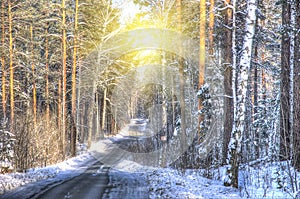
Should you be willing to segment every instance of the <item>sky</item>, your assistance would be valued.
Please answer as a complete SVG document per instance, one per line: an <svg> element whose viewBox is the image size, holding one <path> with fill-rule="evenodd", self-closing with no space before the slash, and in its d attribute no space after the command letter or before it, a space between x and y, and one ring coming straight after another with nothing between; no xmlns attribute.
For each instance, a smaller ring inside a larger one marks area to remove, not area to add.
<svg viewBox="0 0 300 199"><path fill-rule="evenodd" d="M115 6L119 8L121 8L122 12L121 17L121 23L123 23L127 21L129 21L134 18L134 17L139 11L139 6L135 5L133 2L133 0L113 0L113 6Z"/></svg>

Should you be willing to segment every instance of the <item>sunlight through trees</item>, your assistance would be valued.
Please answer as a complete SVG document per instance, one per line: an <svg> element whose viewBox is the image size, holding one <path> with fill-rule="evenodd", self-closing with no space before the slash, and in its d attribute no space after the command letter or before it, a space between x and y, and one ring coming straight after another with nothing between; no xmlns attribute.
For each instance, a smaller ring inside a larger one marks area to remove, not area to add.
<svg viewBox="0 0 300 199"><path fill-rule="evenodd" d="M281 188L293 193L299 191L299 180L294 176L300 171L299 94L299 1L243 0L108 0L30 0L26 1L0 0L0 20L1 107L0 112L0 172L25 171L29 168L49 165L77 155L85 145L88 149L99 139L108 139L119 134L133 121L147 121L147 135L140 150L146 150L149 145L158 153L154 161L157 166L172 167L183 170L189 168L204 169L206 177L214 177L215 168L226 170L221 179L226 186L240 187L238 174L253 166L278 164L278 170L289 174L284 180L289 182L291 186ZM138 146L127 146L137 150Z"/></svg>

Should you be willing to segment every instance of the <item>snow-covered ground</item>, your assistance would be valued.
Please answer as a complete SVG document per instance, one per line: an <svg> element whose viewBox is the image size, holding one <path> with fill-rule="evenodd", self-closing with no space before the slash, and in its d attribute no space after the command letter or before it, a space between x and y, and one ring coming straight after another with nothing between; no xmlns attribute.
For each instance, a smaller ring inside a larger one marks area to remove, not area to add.
<svg viewBox="0 0 300 199"><path fill-rule="evenodd" d="M154 199L163 198L167 198L178 199L176 198L185 199L218 198L223 199L231 198L233 199L237 198L241 198L237 189L226 187L223 186L221 181L211 180L200 176L196 170L187 170L183 173L177 170L168 168L161 168L147 167L143 166L131 161L125 160L120 162L111 170L110 181L115 189L117 188L116 184L122 186L121 184L127 183L128 179L134 177L137 181L141 181L141 179L147 179L148 192L149 198ZM125 178L119 176L127 176L132 176ZM110 198L116 198L115 196ZM139 187L136 187L137 190Z"/></svg>
<svg viewBox="0 0 300 199"><path fill-rule="evenodd" d="M300 180L300 173L295 171L290 165L288 166L288 162L271 162L269 163L260 164L253 166L245 165L239 172L239 184L241 191L240 195L246 198L285 198L283 199L291 198L295 198L300 199L299 191L297 195L296 187L300 186L299 178ZM295 190L293 192L292 184L293 180Z"/></svg>
<svg viewBox="0 0 300 199"><path fill-rule="evenodd" d="M225 199L230 198L234 199L237 198L241 198L237 189L226 187L223 186L222 182L208 179L200 176L196 170L188 170L183 173L173 169L158 169L150 173L148 177L150 186L150 198L154 199L159 198L180 198L184 199L219 198L223 198Z"/></svg>
<svg viewBox="0 0 300 199"><path fill-rule="evenodd" d="M74 177L81 174L83 172L91 165L97 161L90 152L86 152L76 157L72 158L60 163L42 168L36 168L30 169L25 173L12 173L3 175L2 173L0 176L0 199L2 193L7 197L18 198L18 193L25 194L27 195L22 195L22 198L29 198L33 195L45 189L45 187L62 182L66 180ZM7 192L14 189L14 193L5 193Z"/></svg>
<svg viewBox="0 0 300 199"><path fill-rule="evenodd" d="M121 155L122 158L118 158L118 162L113 161L112 167L109 173L109 184L105 194L105 198L143 198L146 196L151 199L162 198L178 198L182 199L187 198L279 198L293 198L294 194L285 192L289 187L283 184L280 188L278 178L283 180L287 175L278 173L279 166L275 164L264 167L252 167L244 168L240 173L240 189L236 189L228 187L224 187L221 180L212 180L203 177L203 171L199 170L187 170L183 172L174 169L166 168L157 168L141 165L135 162L130 158ZM109 153L110 146L113 142L106 140L102 140L97 143L97 155L93 152L87 152L74 158L68 160L48 167L31 169L26 173L13 173L4 175L0 175L0 198L3 198L1 194L5 193L6 198L18 198L22 194L27 193L20 198L28 198L50 187L72 178L84 172L88 167L101 159L98 155L107 156L112 156ZM225 169L224 167L219 169L214 170L213 179L222 179ZM99 147L102 147L103 153L99 153ZM13 192L6 192L13 189ZM127 193L121 196L120 193ZM119 153L119 151L114 152Z"/></svg>

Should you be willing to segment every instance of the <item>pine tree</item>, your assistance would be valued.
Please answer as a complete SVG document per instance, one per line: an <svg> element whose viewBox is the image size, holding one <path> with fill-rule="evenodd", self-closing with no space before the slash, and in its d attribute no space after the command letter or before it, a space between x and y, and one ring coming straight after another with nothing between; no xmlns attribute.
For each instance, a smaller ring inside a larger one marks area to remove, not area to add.
<svg viewBox="0 0 300 199"><path fill-rule="evenodd" d="M8 0L8 15L9 33L9 64L10 78L9 82L10 88L9 86L10 100L10 130L13 134L14 130L15 104L14 95L15 95L14 90L14 72L13 53L13 35L12 28L13 24L12 13L12 8L11 10L12 5L10 0Z"/></svg>
<svg viewBox="0 0 300 199"><path fill-rule="evenodd" d="M1 69L2 75L1 79L2 83L2 107L4 121L6 118L6 100L7 102L6 95L6 90L7 85L6 78L7 74L6 69L6 59L5 55L6 43L5 44L6 36L6 21L5 14L6 12L5 1L3 0L1 6L1 22L2 20L1 27L1 65Z"/></svg>
<svg viewBox="0 0 300 199"><path fill-rule="evenodd" d="M204 0L200 0L200 8L199 27L199 36L200 40L199 45L199 78L198 87L199 91L204 85L205 81L204 77L205 75L206 53L206 1ZM199 141L201 140L204 135L203 134L201 128L201 123L203 122L204 118L202 113L201 112L202 108L203 110L203 103L202 98L198 98L198 112L199 116L198 121L198 131Z"/></svg>
<svg viewBox="0 0 300 199"><path fill-rule="evenodd" d="M76 96L76 82L77 64L78 66L77 59L77 51L78 45L77 47L78 33L77 35L78 29L78 0L75 0L75 11L74 16L75 14L74 21L74 34L73 55L73 59L72 78L72 104L72 111L71 116L72 114L71 121L72 126L71 135L71 155L74 156L76 155L76 147L77 135L77 131L76 124L77 126L76 110L77 106L76 101L77 97Z"/></svg>
<svg viewBox="0 0 300 199"><path fill-rule="evenodd" d="M62 145L63 151L62 150L63 155L63 158L65 158L66 152L66 139L67 119L67 113L68 115L67 106L67 47L66 28L67 28L66 21L66 2L67 1L63 0L61 1L61 5L62 13L61 12L62 19L61 23L62 27L62 108L61 106L62 110L62 125L61 132L62 138L61 136L62 141Z"/></svg>
<svg viewBox="0 0 300 199"><path fill-rule="evenodd" d="M233 60L232 53L232 31L234 31L228 27L232 27L232 9L227 5L230 5L230 0L226 0L225 2L224 0L224 5L226 8L227 6L225 14L224 12L225 18L225 27L224 34L223 32L224 37L222 41L223 45L221 46L225 49L223 50L224 54L223 56L224 58L224 93L225 96L224 101L224 123L223 144L223 164L226 164L228 146L232 130L233 122L233 97L232 99L233 94L232 79L233 77L232 72L233 74L232 65Z"/></svg>
<svg viewBox="0 0 300 199"><path fill-rule="evenodd" d="M280 114L280 158L284 160L285 159L289 159L290 155L290 138L291 134L290 133L291 129L290 106L290 90L291 92L290 83L290 67L291 63L290 56L290 47L291 43L290 38L291 13L291 6L289 1L282 1L282 18L283 30L281 48L281 86L280 105L281 109Z"/></svg>

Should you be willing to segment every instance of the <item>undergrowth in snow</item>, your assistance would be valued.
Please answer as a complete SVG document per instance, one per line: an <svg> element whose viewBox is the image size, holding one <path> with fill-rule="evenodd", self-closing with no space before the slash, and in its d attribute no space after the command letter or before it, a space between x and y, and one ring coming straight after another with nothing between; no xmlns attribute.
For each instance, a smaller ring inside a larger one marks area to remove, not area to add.
<svg viewBox="0 0 300 199"><path fill-rule="evenodd" d="M30 169L25 173L16 173L4 174L0 174L0 195L6 192L16 188L30 183L39 181L45 179L54 178L58 178L62 179L73 176L81 172L88 167L87 162L94 159L90 153L85 153L73 158L72 158L60 163L42 168L36 168Z"/></svg>
<svg viewBox="0 0 300 199"><path fill-rule="evenodd" d="M225 175L226 167L221 167L216 169L202 170L188 170L182 171L169 168L157 168L141 165L135 162L128 156L114 163L110 170L109 175L110 182L106 191L107 198L143 198L147 195L147 198L155 199L160 198L179 199L224 198L256 198L268 198L272 199L283 198L297 198L297 192L293 191L293 187L300 187L300 181L294 181L292 185L291 176L300 179L300 174L289 167L290 162L279 162L248 165L242 165L239 174L239 189L223 186L223 179ZM2 194L6 195L8 191L17 188L22 195L28 190L27 198L44 189L44 187L54 183L61 182L81 174L91 165L98 160L92 152L86 152L78 156L57 164L43 168L38 168L30 169L25 173L15 173L0 175L0 199ZM105 155L110 155L108 141L100 141L96 148L102 152L101 156ZM121 197L119 193L127 193ZM211 179L205 178L209 174Z"/></svg>
<svg viewBox="0 0 300 199"><path fill-rule="evenodd" d="M297 191L293 191L292 187L292 183L299 184L298 187L300 186L300 182L294 179L300 179L300 173L297 173L292 167L288 167L286 162L275 162L273 163L269 163L257 164L252 166L248 165L241 165L239 172L239 195L244 198L249 198L258 199L262 198L275 199L289 199L297 198ZM220 168L208 170L202 170L198 171L200 175L204 176L209 174L212 179L224 181L226 171L226 167L220 167Z"/></svg>
<svg viewBox="0 0 300 199"><path fill-rule="evenodd" d="M233 199L237 198L241 198L237 189L232 188L228 187L224 187L221 181L211 180L200 176L197 170L188 170L183 173L179 171L172 169L158 169L148 174L150 197L151 199L164 198L178 198L185 199L218 198L231 198Z"/></svg>

